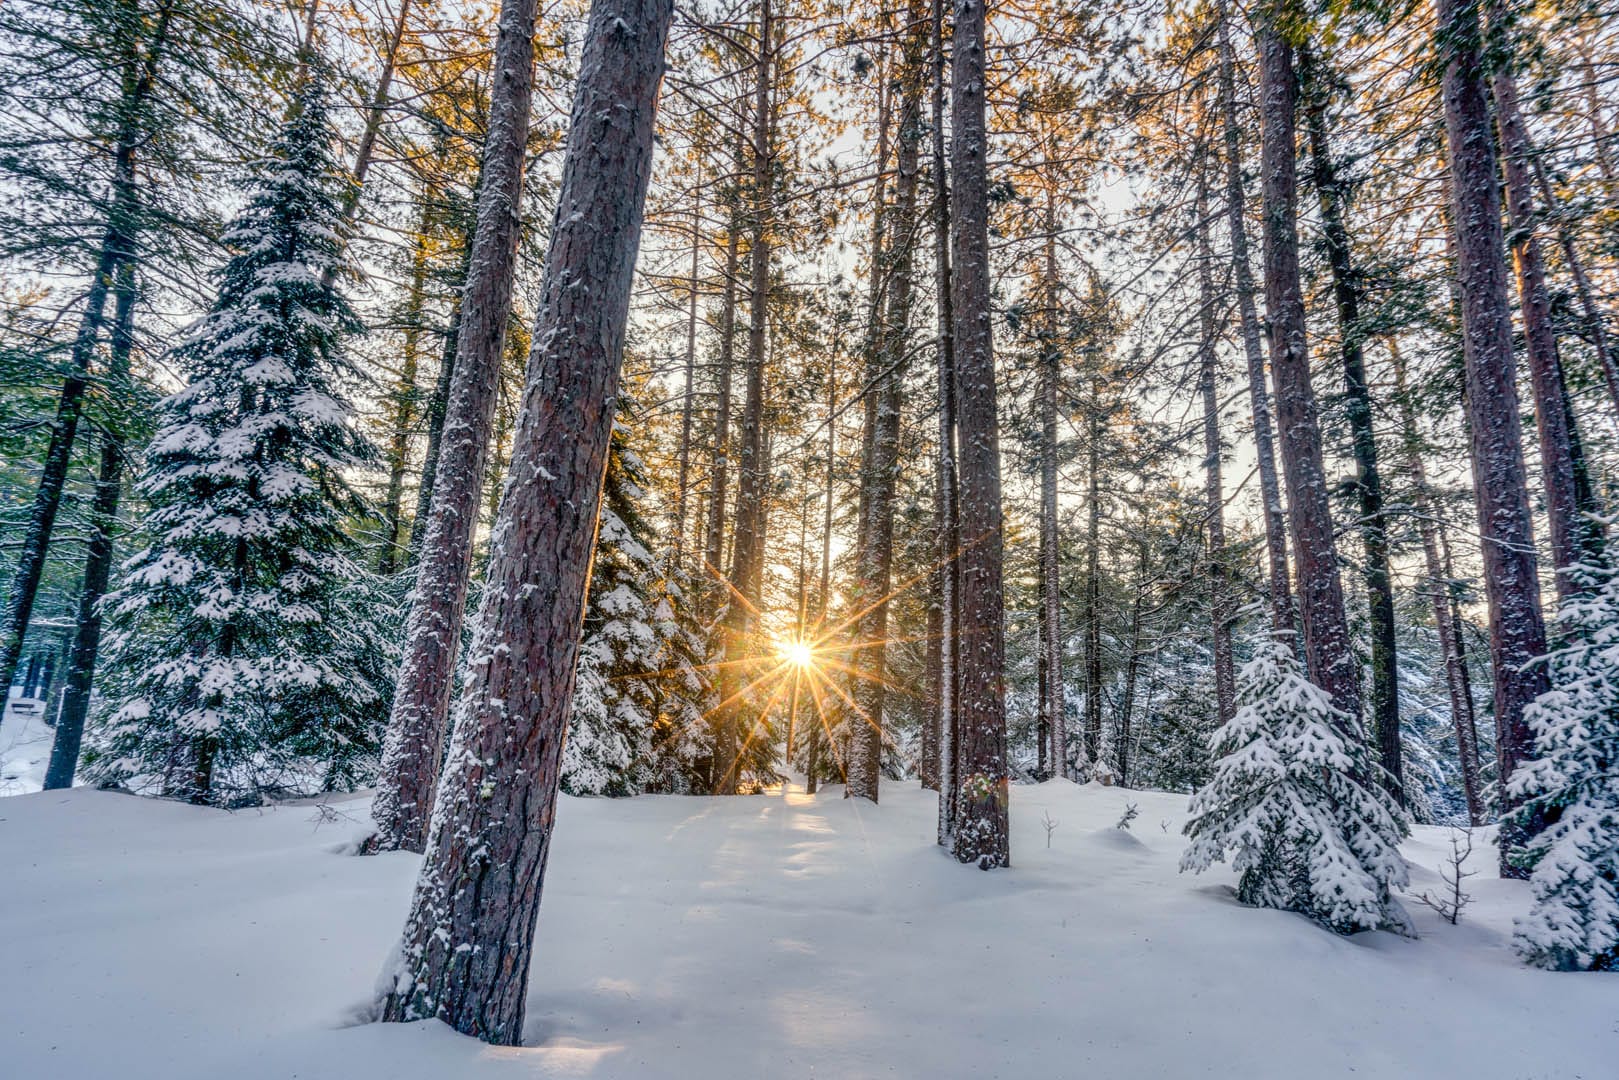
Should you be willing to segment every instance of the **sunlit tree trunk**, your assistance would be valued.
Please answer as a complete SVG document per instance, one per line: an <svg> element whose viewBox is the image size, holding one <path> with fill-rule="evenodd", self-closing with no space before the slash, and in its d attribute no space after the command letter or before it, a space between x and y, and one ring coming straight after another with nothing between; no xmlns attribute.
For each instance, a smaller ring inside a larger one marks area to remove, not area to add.
<svg viewBox="0 0 1619 1080"><path fill-rule="evenodd" d="M463 1033L508 1046L521 1042L535 927L560 777L561 754L574 689L574 671L612 425L635 260L652 160L655 104L672 7L670 0L595 0L585 34L578 81L507 489L492 537L488 582L440 799L391 978L385 988L381 1015L397 1022L437 1016ZM528 0L508 0L520 10L504 27L520 33L530 27ZM522 77L497 63L504 77Z"/></svg>
<svg viewBox="0 0 1619 1080"><path fill-rule="evenodd" d="M944 134L944 82L945 60L943 0L932 0L932 77L930 93L934 245L934 278L937 301L936 355L938 419L934 503L934 523L937 558L934 587L937 612L937 680L933 688L932 724L936 746L931 777L924 771L924 787L930 778L940 793L937 837L940 844L949 844L953 829L957 789L954 768L957 740L959 648L959 554L960 541L956 460L955 378L951 297L949 197Z"/></svg>

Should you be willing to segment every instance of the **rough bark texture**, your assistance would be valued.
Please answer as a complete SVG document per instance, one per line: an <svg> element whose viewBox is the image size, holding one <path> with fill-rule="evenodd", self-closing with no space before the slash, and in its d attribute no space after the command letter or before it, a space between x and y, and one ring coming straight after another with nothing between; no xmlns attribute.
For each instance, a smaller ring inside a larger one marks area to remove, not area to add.
<svg viewBox="0 0 1619 1080"><path fill-rule="evenodd" d="M164 0L143 49L134 50L121 91L118 125L114 139L112 189L108 217L80 322L70 352L67 377L63 381L38 484L19 552L0 636L0 685L7 693L14 680L62 496L95 352L105 323L107 301L121 266L133 259L138 210L136 190L136 152L146 137L144 122L160 62L167 45L173 4Z"/></svg>
<svg viewBox="0 0 1619 1080"><path fill-rule="evenodd" d="M732 379L735 355L737 277L739 264L739 217L733 205L726 253L719 333L719 352L716 375L717 391L710 465L710 487L704 549L702 612L705 621L716 613L723 589L714 587L723 581L725 510L728 496L732 401Z"/></svg>
<svg viewBox="0 0 1619 1080"><path fill-rule="evenodd" d="M386 736L373 811L376 849L422 851L442 758L442 746L464 611L481 486L494 412L501 360L512 309L524 160L533 83L533 37L537 0L505 0L501 9L493 68L489 126L481 169L478 216L460 308L460 327L427 523L419 553L418 576L406 625L402 661Z"/></svg>
<svg viewBox="0 0 1619 1080"><path fill-rule="evenodd" d="M953 263L951 281L960 445L961 611L961 657L958 752L954 761L957 804L952 847L957 859L987 868L1010 866L1004 687L1004 643L1002 575L1003 536L999 465L997 397L991 323L985 108L985 11L983 0L956 0L952 60L952 170L955 185L951 229Z"/></svg>
<svg viewBox="0 0 1619 1080"><path fill-rule="evenodd" d="M590 13L509 478L493 535L487 588L440 799L382 1015L392 1021L438 1016L462 1032L502 1045L521 1041L535 924L559 785L561 752L573 694L575 663L617 391L629 298L653 151L653 118L672 6L671 0L596 0ZM519 16L510 25L518 31L529 24Z"/></svg>
<svg viewBox="0 0 1619 1080"><path fill-rule="evenodd" d="M1363 555L1363 581L1367 596L1372 694L1372 732L1391 793L1404 803L1403 761L1400 728L1395 608L1390 562L1388 529L1375 436L1372 399L1367 377L1360 320L1361 281L1354 264L1347 223L1350 193L1334 162L1327 124L1327 73L1306 42L1300 53L1301 74L1308 97L1306 110L1312 177L1320 210L1322 235L1331 274L1340 333L1340 354L1345 380L1345 407L1352 440Z"/></svg>
<svg viewBox="0 0 1619 1080"><path fill-rule="evenodd" d="M956 741L959 603L959 532L956 460L955 385L952 332L949 200L944 132L944 0L931 0L932 76L930 91L935 290L937 298L936 352L938 421L935 472L934 524L937 559L935 570L937 678L932 687L931 725L935 752L924 760L923 784L940 791L937 840L946 845L953 829L956 788L953 769Z"/></svg>
<svg viewBox="0 0 1619 1080"><path fill-rule="evenodd" d="M1286 526L1273 437L1271 403L1267 385L1261 327L1255 299L1257 290L1252 271L1245 211L1246 199L1241 160L1241 131L1236 113L1234 52L1229 39L1228 15L1223 11L1218 27L1220 57L1219 92L1225 153L1227 210L1232 252L1234 282L1245 358L1264 521L1272 627L1276 631L1293 631L1295 623L1286 541Z"/></svg>
<svg viewBox="0 0 1619 1080"><path fill-rule="evenodd" d="M1507 32L1505 7L1499 0L1487 0L1485 11L1493 34L1498 38L1490 84L1501 149L1501 166L1510 231L1508 239L1513 257L1533 399L1549 525L1553 583L1560 601L1578 591L1568 569L1596 556L1591 547L1592 532L1583 516L1574 437L1552 315L1552 306L1540 244L1535 234L1536 212L1531 169L1533 150L1519 107Z"/></svg>
<svg viewBox="0 0 1619 1080"><path fill-rule="evenodd" d="M750 640L759 603L754 581L763 556L762 515L767 483L763 440L764 384L768 328L771 249L772 170L771 166L773 41L775 33L770 0L762 0L757 29L758 48L753 113L751 228L749 255L749 324L745 392L739 444L738 487L728 603L723 610L721 631L727 665L721 669L716 794L736 794L740 777L746 700L742 670L735 662L747 656L755 644Z"/></svg>
<svg viewBox="0 0 1619 1080"><path fill-rule="evenodd" d="M1305 311L1298 264L1295 122L1297 92L1292 51L1279 26L1283 13L1275 2L1256 10L1256 42L1260 53L1265 290L1270 326L1270 352L1283 464L1288 496L1290 530L1297 564L1304 651L1311 679L1328 693L1338 708L1357 720L1361 714L1360 683L1343 603L1306 336Z"/></svg>
<svg viewBox="0 0 1619 1080"><path fill-rule="evenodd" d="M1205 179L1199 171L1197 204L1199 311L1199 391L1202 402L1205 467L1206 532L1209 561L1209 593L1216 718L1222 725L1235 714L1235 695L1231 600L1228 580L1222 467L1224 450L1219 418L1217 331L1215 313L1217 299L1213 278L1213 253L1209 240Z"/></svg>
<svg viewBox="0 0 1619 1080"><path fill-rule="evenodd" d="M1523 719L1523 709L1548 687L1545 666L1532 662L1547 651L1522 446L1494 145L1485 91L1478 9L1474 0L1436 0L1436 47L1443 66L1442 87L1466 368L1466 403L1470 424L1474 481L1488 603L1499 775L1505 779L1532 753L1533 739ZM1509 853L1536 829L1504 821L1501 835L1502 876L1527 876L1508 861ZM1516 809L1516 801L1503 797L1501 809L1504 815Z"/></svg>
<svg viewBox="0 0 1619 1080"><path fill-rule="evenodd" d="M672 546L677 566L684 561L689 495L690 455L694 417L694 390L700 286L699 277L701 245L701 198L694 193L691 217L691 246L685 355L683 366L681 423L677 453L677 495ZM702 179L700 172L697 178L699 193Z"/></svg>
<svg viewBox="0 0 1619 1080"><path fill-rule="evenodd" d="M126 460L123 435L116 422L100 431L100 458L91 511L91 529L64 689L43 787L50 790L72 787L80 752L101 636L100 602L107 590L113 563L114 541ZM111 334L106 382L108 399L119 404L129 400L136 286L133 266L127 262L120 268L115 289L115 313Z"/></svg>
<svg viewBox="0 0 1619 1080"><path fill-rule="evenodd" d="M1043 734L1049 737L1051 776L1068 778L1062 650L1060 548L1058 512L1058 416L1062 354L1058 346L1060 281L1056 253L1055 191L1048 187L1045 194L1046 210L1043 262L1046 317L1046 329L1039 359L1038 386L1041 433L1040 450L1039 605L1040 726ZM1041 758L1047 755L1042 741Z"/></svg>

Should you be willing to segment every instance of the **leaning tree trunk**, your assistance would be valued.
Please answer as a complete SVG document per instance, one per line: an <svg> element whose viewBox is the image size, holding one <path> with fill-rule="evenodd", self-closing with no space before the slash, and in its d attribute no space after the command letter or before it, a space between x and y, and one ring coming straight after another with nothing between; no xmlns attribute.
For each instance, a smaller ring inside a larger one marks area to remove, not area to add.
<svg viewBox="0 0 1619 1080"><path fill-rule="evenodd" d="M89 704L102 627L100 603L107 590L113 563L114 539L126 461L121 417L107 424L100 433L100 459L91 514L91 528L65 685L43 786L47 791L73 786ZM126 263L119 268L106 381L108 398L116 410L127 405L130 395L130 367L134 333L134 307L137 295L133 264Z"/></svg>
<svg viewBox="0 0 1619 1080"><path fill-rule="evenodd" d="M15 677L61 500L97 345L105 322L107 300L121 265L133 260L138 211L136 193L136 152L147 136L142 127L162 54L167 44L173 9L172 0L163 0L144 52L132 56L119 104L119 122L114 142L112 192L108 220L73 344L27 526L23 534L0 636L0 687L7 694Z"/></svg>
<svg viewBox="0 0 1619 1080"><path fill-rule="evenodd" d="M1334 163L1327 125L1327 89L1319 62L1306 42L1300 49L1300 73L1308 97L1306 113L1313 176L1338 317L1347 419L1351 433L1364 560L1363 579L1367 596L1370 637L1373 734L1391 793L1401 802L1405 801L1398 690L1397 638L1388 531L1375 436L1372 398L1367 378L1360 321L1361 282L1353 261L1346 219L1349 208L1349 192Z"/></svg>
<svg viewBox="0 0 1619 1080"><path fill-rule="evenodd" d="M590 12L510 473L493 536L487 591L477 621L474 649L429 843L382 1008L387 1021L439 1017L460 1031L494 1043L516 1045L522 1037L533 938L560 777L561 752L572 702L576 656L616 399L634 265L652 159L655 104L672 7L670 0L597 0ZM505 25L523 32L528 0L516 0L525 10Z"/></svg>
<svg viewBox="0 0 1619 1080"><path fill-rule="evenodd" d="M1532 145L1519 109L1506 14L1501 0L1486 0L1487 23L1497 40L1490 84L1501 147L1501 167L1510 229L1509 241L1515 267L1548 513L1554 584L1560 602L1579 591L1572 569L1598 556L1592 544L1594 534L1581 503L1581 455L1574 451L1577 440L1568 408L1566 387L1553 324L1551 299L1540 245L1535 233L1535 202L1531 177Z"/></svg>
<svg viewBox="0 0 1619 1080"><path fill-rule="evenodd" d="M1199 391L1202 402L1205 466L1206 533L1209 562L1209 590L1216 719L1223 726L1235 713L1234 658L1226 545L1222 465L1224 452L1219 419L1217 331L1215 313L1217 300L1213 278L1213 253L1209 240L1205 175L1199 168L1197 215L1199 307Z"/></svg>
<svg viewBox="0 0 1619 1080"><path fill-rule="evenodd" d="M771 100L774 32L770 0L762 0L760 9L752 138L752 186L747 377L739 444L738 489L728 601L721 620L726 666L721 669L716 794L737 794L741 768L741 729L746 691L739 662L749 653L758 597L751 586L762 547L762 512L766 491L763 438L764 384L767 337L771 247L770 222L772 199Z"/></svg>
<svg viewBox="0 0 1619 1080"><path fill-rule="evenodd" d="M1246 196L1241 169L1241 133L1236 111L1234 53L1229 39L1228 14L1222 9L1218 30L1220 56L1219 88L1225 156L1227 207L1235 288L1247 374L1265 531L1272 630L1290 632L1296 627L1286 544L1286 526L1273 439L1271 404L1267 386L1261 324L1257 311L1245 213Z"/></svg>
<svg viewBox="0 0 1619 1080"><path fill-rule="evenodd" d="M1291 49L1281 27L1286 0L1268 0L1255 13L1257 46L1260 52L1265 289L1270 325L1271 362L1290 515L1290 528L1297 564L1304 652L1312 680L1329 694L1335 705L1357 723L1362 711L1359 675L1345 615L1306 337L1305 310L1299 270L1296 219L1296 168L1295 119L1297 90Z"/></svg>
<svg viewBox="0 0 1619 1080"><path fill-rule="evenodd" d="M957 859L987 868L1010 866L1006 749L1002 570L1003 548L996 384L991 320L988 224L985 22L985 0L956 0L952 58L952 169L955 187L951 232L953 263L951 279L957 415L960 430L961 626L959 752L954 761L957 806L952 851Z"/></svg>
<svg viewBox="0 0 1619 1080"><path fill-rule="evenodd" d="M419 553L417 580L406 625L403 656L386 736L373 811L377 850L423 850L442 754L442 744L467 593L473 537L506 336L512 309L524 162L533 80L533 37L537 0L504 0L501 11L493 67L489 126L481 169L477 222L460 309L460 327L427 523Z"/></svg>
<svg viewBox="0 0 1619 1080"><path fill-rule="evenodd" d="M1547 651L1522 444L1495 157L1476 0L1435 0L1437 21L1435 45L1443 65L1442 85L1466 368L1466 400L1489 617L1499 775L1502 787L1501 873L1505 877L1527 876L1510 862L1511 852L1539 830L1540 823L1511 820L1519 801L1505 794L1505 782L1533 752L1533 739L1522 715L1526 706L1549 687L1545 667L1534 662Z"/></svg>

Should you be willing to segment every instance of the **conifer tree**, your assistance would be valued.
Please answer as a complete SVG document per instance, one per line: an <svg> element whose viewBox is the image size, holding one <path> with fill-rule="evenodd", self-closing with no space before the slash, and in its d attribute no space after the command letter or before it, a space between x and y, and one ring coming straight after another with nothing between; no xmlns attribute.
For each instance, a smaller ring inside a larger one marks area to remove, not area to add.
<svg viewBox="0 0 1619 1080"><path fill-rule="evenodd" d="M1552 687L1526 708L1524 718L1534 737L1535 755L1512 775L1507 788L1521 818L1538 818L1551 823L1511 856L1516 864L1531 870L1532 908L1517 922L1513 945L1522 957L1535 966L1556 970L1619 970L1619 773L1615 767L1619 760L1619 573L1585 565L1574 572L1574 586L1558 614L1567 642L1547 658Z"/></svg>
<svg viewBox="0 0 1619 1080"><path fill-rule="evenodd" d="M374 456L353 425L343 386L360 376L345 352L345 339L361 325L329 274L341 267L333 141L317 79L297 97L270 155L255 166L248 203L223 237L235 253L218 274L218 299L176 352L188 385L164 401L140 489L152 507L142 527L146 544L126 565L121 586L110 598L109 714L97 735L94 774L99 780L151 785L198 802L222 802L263 787L303 789L353 783L373 749L387 705L386 659L353 618L340 592L364 577L341 525L343 514L357 507L344 473Z"/></svg>
<svg viewBox="0 0 1619 1080"><path fill-rule="evenodd" d="M1193 796L1186 832L1194 841L1182 858L1181 869L1200 872L1231 854L1233 867L1241 874L1237 894L1242 903L1300 912L1340 933L1379 928L1408 931L1409 919L1391 891L1407 883L1407 870L1397 846L1407 831L1406 817L1377 777L1380 767L1368 751L1359 720L1337 709L1326 692L1306 679L1290 647L1278 642L1263 643L1238 677L1239 710L1210 740L1218 758L1212 779Z"/></svg>

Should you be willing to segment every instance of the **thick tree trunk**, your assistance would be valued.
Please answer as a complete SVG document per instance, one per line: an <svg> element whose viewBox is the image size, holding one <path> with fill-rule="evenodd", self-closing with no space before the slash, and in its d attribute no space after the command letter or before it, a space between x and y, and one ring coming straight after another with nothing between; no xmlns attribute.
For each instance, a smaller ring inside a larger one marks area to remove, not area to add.
<svg viewBox="0 0 1619 1080"><path fill-rule="evenodd" d="M386 456L388 480L382 511L383 546L378 565L379 571L387 575L396 569L406 549L402 542L404 481L409 459L410 439L418 418L419 403L418 376L425 304L429 223L428 193L425 187L412 256L411 273L405 305L399 378L392 395L392 424Z"/></svg>
<svg viewBox="0 0 1619 1080"><path fill-rule="evenodd" d="M1218 29L1220 55L1219 82L1225 157L1227 206L1235 286L1248 383L1265 531L1272 630L1290 632L1296 627L1286 544L1286 525L1273 438L1271 404L1267 386L1261 327L1255 300L1257 290L1253 276L1245 215L1246 197L1241 166L1241 130L1237 119L1235 96L1235 59L1229 36L1228 16L1223 9Z"/></svg>
<svg viewBox="0 0 1619 1080"><path fill-rule="evenodd" d="M423 850L442 757L442 748L466 598L474 532L505 341L512 310L524 162L533 80L533 37L537 0L505 0L501 9L493 67L489 126L481 168L477 221L460 308L461 323L426 528L419 554L418 575L406 624L402 661L386 735L373 812L377 850Z"/></svg>
<svg viewBox="0 0 1619 1080"><path fill-rule="evenodd" d="M1307 43L1300 48L1300 72L1307 96L1306 115L1313 175L1340 330L1340 351L1346 386L1345 400L1356 470L1356 486L1364 560L1363 579L1367 595L1372 693L1372 731L1391 792L1398 801L1405 802L1399 707L1395 607L1390 565L1388 528L1375 435L1372 399L1366 372L1360 316L1361 282L1353 260L1346 219L1349 209L1349 190L1335 167L1327 125L1327 75Z"/></svg>
<svg viewBox="0 0 1619 1080"><path fill-rule="evenodd" d="M1048 185L1045 195L1045 232L1043 267L1046 314L1045 340L1041 344L1038 374L1038 386L1041 432L1040 452L1039 587L1039 665L1041 676L1040 716L1042 733L1049 734L1051 776L1068 779L1062 651L1060 547L1058 512L1058 410L1062 355L1058 346L1060 323L1060 283L1056 254L1056 232L1055 191Z"/></svg>
<svg viewBox="0 0 1619 1080"><path fill-rule="evenodd" d="M1531 171L1533 150L1518 104L1506 14L1502 0L1486 0L1487 23L1496 40L1490 82L1501 149L1501 167L1518 295L1522 317L1549 523L1554 585L1560 602L1579 591L1570 569L1598 556L1580 495L1581 479L1576 475L1580 457L1573 449L1578 442L1571 421L1563 372L1559 356L1543 257L1535 232L1536 214Z"/></svg>
<svg viewBox="0 0 1619 1080"><path fill-rule="evenodd" d="M632 277L652 159L655 103L672 6L669 0L596 0L589 17L508 486L493 535L487 594L478 616L474 650L438 807L382 1015L390 1021L438 1016L460 1031L500 1045L521 1042L535 925L560 778L561 752L572 702L575 663L617 393ZM528 0L512 0L520 9L507 25L519 34L530 25Z"/></svg>
<svg viewBox="0 0 1619 1080"><path fill-rule="evenodd" d="M738 663L752 651L751 631L755 628L758 597L752 585L762 548L762 512L767 478L764 466L763 423L771 248L772 175L771 164L773 42L775 31L770 0L761 0L758 23L752 135L752 187L748 342L746 386L739 444L739 474L729 595L721 621L726 665L721 670L720 734L716 794L737 794L741 768L741 726L745 712L745 681Z"/></svg>
<svg viewBox="0 0 1619 1080"><path fill-rule="evenodd" d="M955 377L952 331L949 198L944 133L944 0L931 0L932 75L930 93L934 245L934 274L937 303L936 353L938 420L934 502L934 524L937 559L934 580L937 612L937 679L932 689L933 707L930 717L935 746L931 776L924 772L923 783L940 791L937 838L940 845L951 843L957 792L953 763L956 756L959 654L959 555L960 543L956 462Z"/></svg>
<svg viewBox="0 0 1619 1080"><path fill-rule="evenodd" d="M1443 65L1442 84L1466 367L1466 405L1470 422L1474 479L1489 613L1499 776L1503 782L1533 753L1533 738L1523 718L1523 709L1549 686L1544 665L1533 662L1547 651L1522 446L1495 157L1485 86L1478 12L1475 0L1436 0L1436 50ZM1504 820L1501 832L1501 874L1507 878L1527 875L1509 862L1510 853L1539 828ZM1502 815L1516 811L1517 801L1502 794Z"/></svg>
<svg viewBox="0 0 1619 1080"><path fill-rule="evenodd" d="M146 138L143 123L171 26L173 2L163 0L145 46L133 45L121 95L113 165L112 192L107 223L69 359L68 374L63 381L38 484L17 559L0 636L0 684L7 694L16 674L62 496L92 364L105 321L107 300L122 264L133 260L138 209L136 194L136 151Z"/></svg>
<svg viewBox="0 0 1619 1080"><path fill-rule="evenodd" d="M985 0L956 0L952 60L952 169L955 187L951 232L953 263L951 278L957 417L960 429L961 657L958 752L953 761L957 802L953 836L954 857L986 868L1010 866L1006 749L1002 570L1003 546L996 376L993 351L988 232Z"/></svg>
<svg viewBox="0 0 1619 1080"><path fill-rule="evenodd" d="M115 420L100 432L100 459L91 513L91 536L88 546L65 685L55 728L52 750L43 785L46 790L72 787L80 752L101 636L100 602L108 587L113 562L114 540L126 461L121 423ZM120 267L115 288L115 315L111 331L106 385L109 399L121 405L130 400L130 367L134 333L134 307L137 296L134 267L126 262Z"/></svg>
<svg viewBox="0 0 1619 1080"><path fill-rule="evenodd" d="M1299 271L1296 220L1296 170L1295 117L1297 92L1292 51L1280 27L1285 0L1270 0L1255 11L1256 39L1260 55L1265 288L1270 327L1270 352L1294 554L1297 560L1304 651L1311 679L1329 694L1336 706L1358 722L1362 710L1359 675L1349 634L1338 567L1306 337L1305 310Z"/></svg>
<svg viewBox="0 0 1619 1080"><path fill-rule="evenodd" d="M1454 598L1447 560L1441 556L1444 544L1422 457L1422 443L1407 386L1405 365L1396 340L1388 341L1395 374L1407 464L1414 485L1413 506L1417 513L1426 577L1424 591L1428 596L1443 661L1465 800L1471 825L1478 826L1487 822L1487 810L1483 803L1474 706L1465 659L1459 610Z"/></svg>
<svg viewBox="0 0 1619 1080"><path fill-rule="evenodd" d="M1218 391L1218 360L1215 309L1217 301L1213 277L1213 254L1209 239L1205 176L1199 169L1197 206L1199 309L1199 391L1202 402L1205 467L1206 532L1209 563L1209 590L1216 719L1223 725L1235 714L1234 658L1227 561L1222 467L1224 448L1220 430Z"/></svg>

